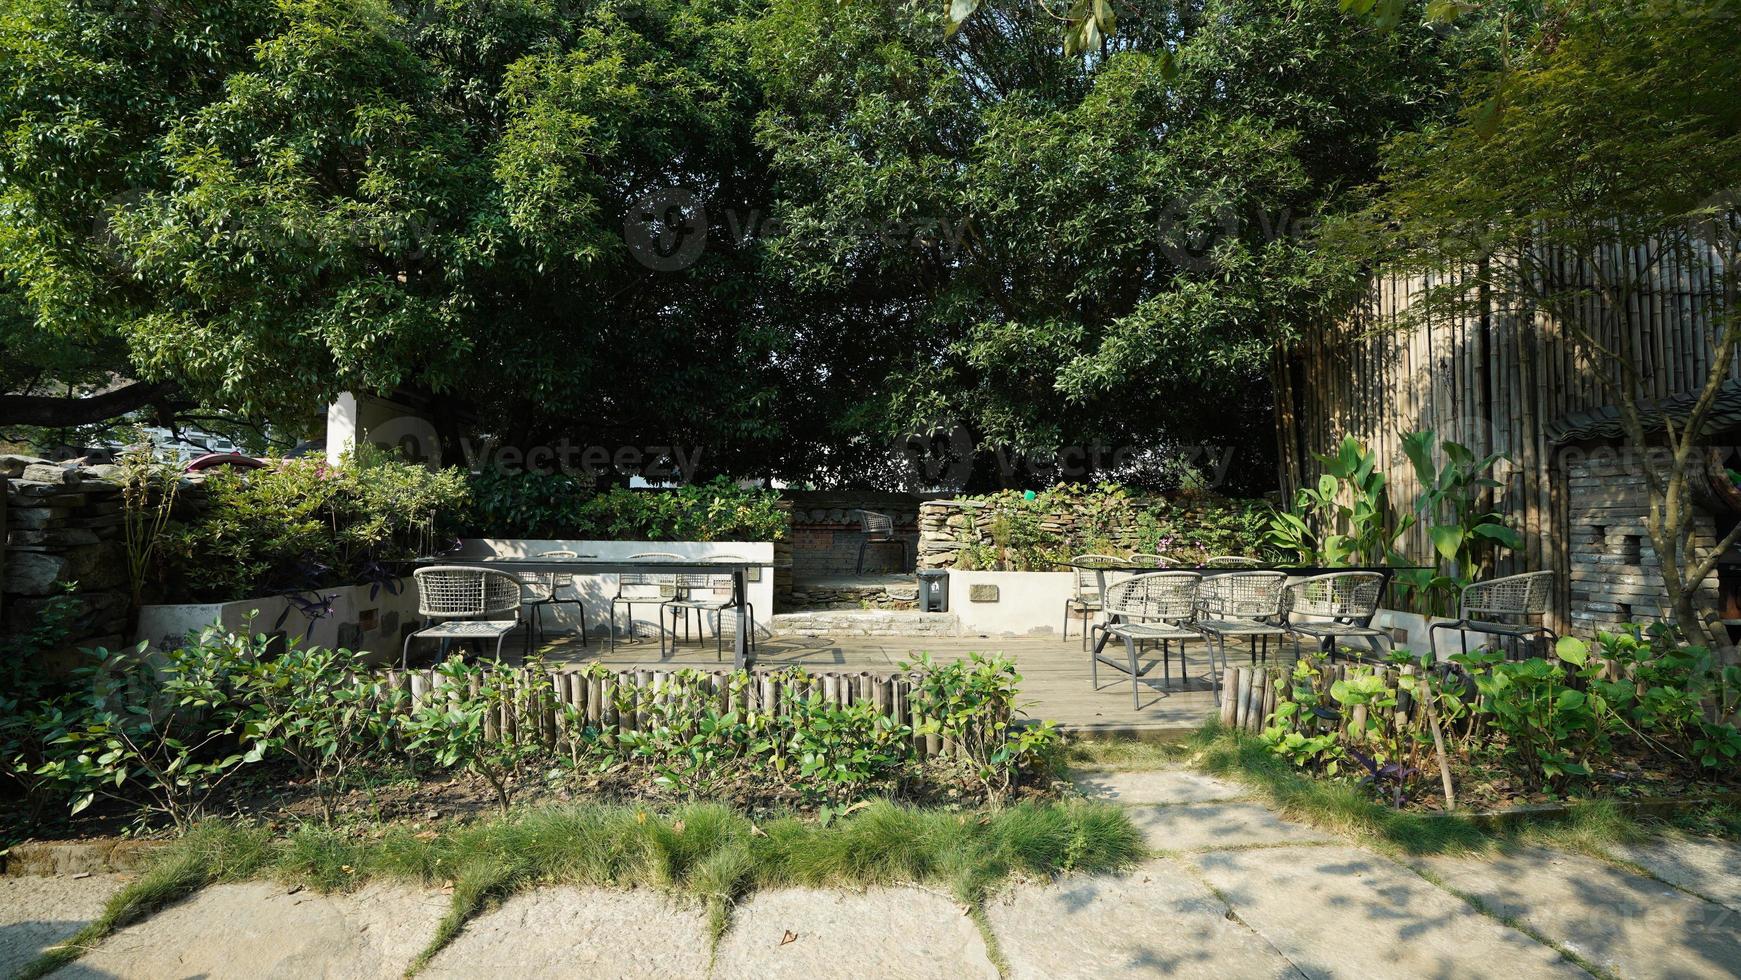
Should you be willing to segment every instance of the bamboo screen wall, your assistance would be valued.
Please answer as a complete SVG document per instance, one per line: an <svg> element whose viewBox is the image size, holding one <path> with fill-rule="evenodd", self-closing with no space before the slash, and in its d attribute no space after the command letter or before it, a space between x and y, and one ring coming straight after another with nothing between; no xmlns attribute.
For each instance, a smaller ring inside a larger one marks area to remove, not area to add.
<svg viewBox="0 0 1741 980"><path fill-rule="evenodd" d="M1328 452L1348 434L1380 453L1392 490L1393 507L1410 507L1419 487L1399 445L1403 433L1429 428L1480 453L1501 452L1512 458L1496 475L1505 485L1495 498L1497 509L1515 517L1527 540L1523 552L1502 558L1493 574L1544 569L1559 571L1555 626L1568 625L1569 533L1564 466L1588 451L1584 446L1556 447L1549 440L1550 426L1572 414L1606 406L1612 399L1567 332L1545 314L1513 315L1489 303L1486 313L1442 318L1411 326L1402 324L1412 296L1434 282L1432 277L1375 276L1365 306L1350 321L1328 325L1299 343L1276 372L1278 433L1283 487L1289 499L1302 480L1315 480L1319 469L1312 454ZM1698 390L1710 368L1715 335L1710 313L1718 294L1709 262L1677 262L1660 257L1653 270L1645 255L1625 255L1634 270L1648 269L1633 320L1645 401ZM1421 559L1432 553L1423 526L1406 537L1406 554ZM1594 308L1584 310L1584 323L1599 322ZM1567 281L1575 281L1568 261L1561 263Z"/></svg>

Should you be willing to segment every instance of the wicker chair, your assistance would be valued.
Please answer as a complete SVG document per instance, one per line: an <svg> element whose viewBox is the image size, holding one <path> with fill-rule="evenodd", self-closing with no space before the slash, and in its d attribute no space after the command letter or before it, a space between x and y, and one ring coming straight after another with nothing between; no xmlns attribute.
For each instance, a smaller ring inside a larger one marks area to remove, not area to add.
<svg viewBox="0 0 1741 980"><path fill-rule="evenodd" d="M634 609L636 605L651 605L659 608L654 618L659 630L661 660L665 655L664 607L680 597L676 574L664 573L626 572L619 575L618 591L611 600L610 613L609 649L614 650L616 639L616 612L619 605L626 608L629 642L635 642L635 628ZM682 556L670 553L641 553L630 556L630 560L646 559L681 560Z"/></svg>
<svg viewBox="0 0 1741 980"><path fill-rule="evenodd" d="M454 640L496 640L496 660L500 660L503 639L518 626L522 592L520 579L505 572L466 566L434 566L413 570L418 593L418 614L428 625L406 636L402 650L401 667L407 666L412 640L423 637L440 640L443 653ZM510 618L494 618L505 614Z"/></svg>
<svg viewBox="0 0 1741 980"><path fill-rule="evenodd" d="M905 570L909 560L908 542L895 534L892 519L889 515L860 509L858 513L865 538L860 544L857 558L856 573L862 573L863 569L865 549L872 544L896 544L901 551L899 570Z"/></svg>
<svg viewBox="0 0 1741 980"><path fill-rule="evenodd" d="M1259 568L1262 564L1259 560L1242 556L1223 555L1209 557L1203 562L1207 567L1216 568Z"/></svg>
<svg viewBox="0 0 1741 980"><path fill-rule="evenodd" d="M1122 560L1112 556L1091 554L1076 555L1071 561L1075 575L1074 594L1067 599L1062 639L1067 640L1069 623L1073 613L1082 613L1084 620L1082 644L1085 651L1089 631L1089 618L1102 610L1104 598L1100 586L1104 572L1096 568L1079 566L1086 565L1114 565Z"/></svg>
<svg viewBox="0 0 1741 980"><path fill-rule="evenodd" d="M1376 572L1341 572L1310 577L1290 584L1285 589L1285 607L1288 632L1295 636L1297 645L1300 635L1314 638L1321 650L1333 657L1339 655L1334 645L1339 641L1359 639L1368 641L1378 653L1377 640L1383 640L1386 650L1394 648L1389 634L1369 625L1380 603L1386 576ZM1308 616L1321 618L1315 621L1295 619Z"/></svg>
<svg viewBox="0 0 1741 980"><path fill-rule="evenodd" d="M1209 638L1212 655L1212 671L1217 703L1220 699L1219 688L1220 676L1213 667L1213 661L1219 658L1222 673L1227 669L1226 644L1228 637L1244 637L1251 646L1252 663L1258 662L1260 640L1266 660L1268 640L1273 637L1279 641L1287 633L1281 622L1287 574L1268 571L1241 571L1205 577L1199 591L1195 628Z"/></svg>
<svg viewBox="0 0 1741 980"><path fill-rule="evenodd" d="M1158 554L1134 553L1122 560L1127 564L1136 568L1169 568L1175 564L1172 560Z"/></svg>
<svg viewBox="0 0 1741 980"><path fill-rule="evenodd" d="M583 647L587 645L587 632L584 602L573 586L573 575L554 572L535 572L518 575L521 585L522 614L527 620L527 653L540 647L543 633L542 614L544 609L573 604L579 609L580 625L578 632ZM575 552L558 550L539 553L538 558L574 558L579 556ZM570 590L570 597L560 596L560 590L565 587Z"/></svg>
<svg viewBox="0 0 1741 980"><path fill-rule="evenodd" d="M676 616L683 615L685 622L685 639L688 639L687 613L692 610L698 614L698 634L705 622L703 615L711 611L714 615L716 642L716 660L723 660L723 612L737 608L739 601L735 594L733 574L684 573L678 575L679 597L667 605L673 616L672 631L673 647L676 641ZM749 632L745 638L753 654L756 634L754 607L745 595L742 600L749 618ZM735 555L717 555L717 559L743 562L748 560Z"/></svg>
<svg viewBox="0 0 1741 980"><path fill-rule="evenodd" d="M1155 665L1138 666L1138 643L1158 641L1165 644L1180 640L1181 683L1187 682L1183 646L1184 641L1205 638L1190 625L1194 617L1201 576L1191 572L1158 572L1138 575L1107 587L1104 609L1109 619L1107 625L1095 629L1124 640L1128 662L1121 663L1097 651L1091 657L1091 681L1098 692L1098 666L1103 663L1131 676L1133 708L1140 708L1138 678L1146 675ZM1170 681L1169 652L1163 645L1161 659L1164 683Z"/></svg>
<svg viewBox="0 0 1741 980"><path fill-rule="evenodd" d="M1458 631L1464 648L1468 631L1497 636L1507 640L1556 640L1558 635L1541 621L1547 611L1555 581L1555 573L1550 570L1509 576L1473 583L1462 589L1457 622L1436 623L1429 628L1429 647L1436 659L1436 632L1442 629Z"/></svg>

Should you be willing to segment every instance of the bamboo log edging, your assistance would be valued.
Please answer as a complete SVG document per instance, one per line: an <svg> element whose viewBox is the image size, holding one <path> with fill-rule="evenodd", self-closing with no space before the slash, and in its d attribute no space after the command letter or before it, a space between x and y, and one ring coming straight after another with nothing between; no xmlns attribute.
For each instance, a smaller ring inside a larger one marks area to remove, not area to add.
<svg viewBox="0 0 1741 980"><path fill-rule="evenodd" d="M674 671L645 666L591 667L539 671L504 667L499 678L511 687L499 710L484 714L486 737L562 742L587 726L598 730L642 731L662 717L670 724L685 724L680 719L696 717L704 708L790 715L794 700L816 698L829 707L844 708L862 702L877 714L913 728L912 748L921 759L956 750L938 735L920 731L928 719L913 696L920 679L913 673L854 671L794 672L789 668L751 668L743 680L735 679L739 673L728 667ZM376 685L382 697L395 700L401 713L408 713L435 699L457 701L461 696L436 669L406 670L392 668L359 675L359 682ZM483 677L473 674L464 693L475 699L482 693Z"/></svg>

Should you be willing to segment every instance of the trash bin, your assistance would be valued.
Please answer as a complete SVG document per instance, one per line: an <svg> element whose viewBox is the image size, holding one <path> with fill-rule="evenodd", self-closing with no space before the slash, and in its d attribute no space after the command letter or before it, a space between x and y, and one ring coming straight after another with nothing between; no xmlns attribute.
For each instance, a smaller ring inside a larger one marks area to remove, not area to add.
<svg viewBox="0 0 1741 980"><path fill-rule="evenodd" d="M923 612L948 612L948 571L941 569L928 569L917 571L919 608Z"/></svg>

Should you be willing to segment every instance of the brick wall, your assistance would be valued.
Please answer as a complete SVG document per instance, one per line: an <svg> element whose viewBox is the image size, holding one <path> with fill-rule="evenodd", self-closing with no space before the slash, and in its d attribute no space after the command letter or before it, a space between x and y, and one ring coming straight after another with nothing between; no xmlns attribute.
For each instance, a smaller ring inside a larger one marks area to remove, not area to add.
<svg viewBox="0 0 1741 980"><path fill-rule="evenodd" d="M1586 635L1630 622L1647 622L1665 617L1667 604L1657 557L1644 524L1649 500L1643 474L1618 457L1569 462L1567 469L1567 497L1569 514L1570 618L1574 632ZM1716 541L1712 517L1701 511L1694 520L1694 544L1705 555ZM1702 584L1703 604L1714 607L1718 602L1715 576Z"/></svg>
<svg viewBox="0 0 1741 980"><path fill-rule="evenodd" d="M792 508L792 576L800 582L826 578L851 577L854 573L860 545L865 539L857 512L860 508L890 515L897 535L908 542L905 563L899 548L892 544L872 545L865 550L865 574L912 570L919 540L918 521L920 503L930 498L926 495L871 492L829 492L793 491L785 494Z"/></svg>

